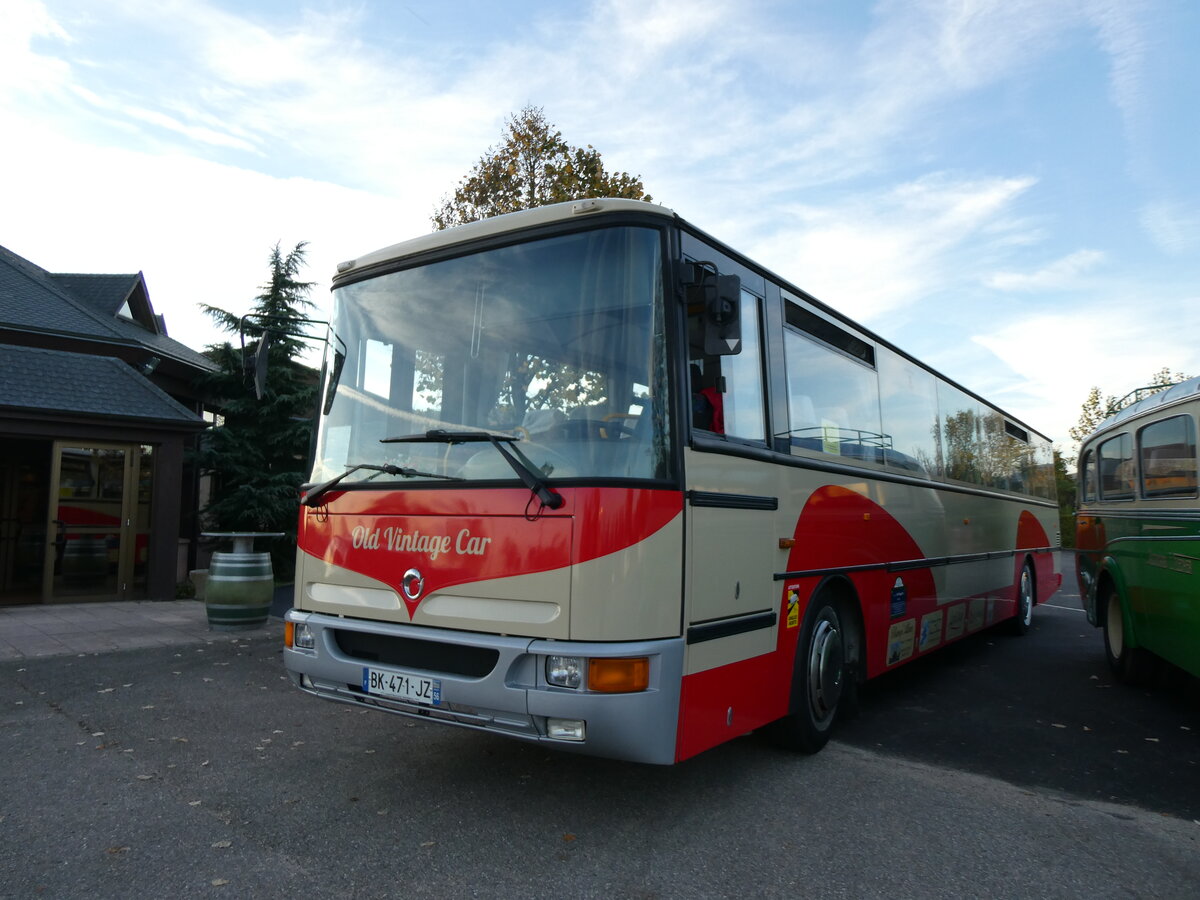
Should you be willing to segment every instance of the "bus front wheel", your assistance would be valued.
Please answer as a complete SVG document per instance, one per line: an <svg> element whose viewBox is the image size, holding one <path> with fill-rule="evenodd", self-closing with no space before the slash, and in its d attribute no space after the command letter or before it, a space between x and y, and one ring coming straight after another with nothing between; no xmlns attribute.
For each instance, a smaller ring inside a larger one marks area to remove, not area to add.
<svg viewBox="0 0 1200 900"><path fill-rule="evenodd" d="M1142 685L1151 680L1154 674L1155 658L1142 648L1130 646L1126 638L1123 610L1119 595L1115 587L1111 583L1106 586L1103 603L1104 616L1103 625L1106 656L1109 667L1119 680L1131 685Z"/></svg>
<svg viewBox="0 0 1200 900"><path fill-rule="evenodd" d="M785 748L811 754L819 751L827 742L840 709L852 702L856 685L853 673L847 665L847 628L849 621L841 605L831 591L823 591L811 601L798 642L792 686L790 714L772 724L768 732L774 741Z"/></svg>

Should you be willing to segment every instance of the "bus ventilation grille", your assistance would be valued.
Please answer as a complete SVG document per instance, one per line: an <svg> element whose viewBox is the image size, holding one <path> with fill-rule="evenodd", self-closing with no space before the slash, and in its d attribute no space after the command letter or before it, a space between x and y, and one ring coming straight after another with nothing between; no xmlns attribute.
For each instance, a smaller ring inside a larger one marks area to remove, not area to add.
<svg viewBox="0 0 1200 900"><path fill-rule="evenodd" d="M364 661L471 677L484 677L494 669L500 653L493 649L338 629L334 635L338 647L345 655Z"/></svg>

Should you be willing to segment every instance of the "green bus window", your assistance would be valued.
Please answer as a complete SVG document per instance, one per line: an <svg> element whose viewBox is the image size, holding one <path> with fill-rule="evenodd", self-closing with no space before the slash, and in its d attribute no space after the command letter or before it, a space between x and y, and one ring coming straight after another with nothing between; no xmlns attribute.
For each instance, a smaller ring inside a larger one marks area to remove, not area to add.
<svg viewBox="0 0 1200 900"><path fill-rule="evenodd" d="M1131 436L1125 433L1104 441L1098 448L1101 497L1106 500L1121 499L1132 499L1134 495L1134 467Z"/></svg>
<svg viewBox="0 0 1200 900"><path fill-rule="evenodd" d="M1080 467L1082 486L1082 500L1087 501L1093 501L1097 499L1096 468L1095 454L1091 449L1084 454Z"/></svg>
<svg viewBox="0 0 1200 900"><path fill-rule="evenodd" d="M1142 494L1148 498L1164 498L1197 495L1197 464L1195 426L1190 416L1180 415L1145 426L1139 433Z"/></svg>

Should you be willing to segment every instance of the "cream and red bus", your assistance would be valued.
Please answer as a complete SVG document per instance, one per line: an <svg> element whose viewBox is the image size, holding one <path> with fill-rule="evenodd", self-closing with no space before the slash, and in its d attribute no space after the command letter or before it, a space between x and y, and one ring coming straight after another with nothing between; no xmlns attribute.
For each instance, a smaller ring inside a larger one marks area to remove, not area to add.
<svg viewBox="0 0 1200 900"><path fill-rule="evenodd" d="M333 282L332 331L312 471L301 505L294 607L285 618L285 665L296 686L318 697L613 758L669 765L766 725L785 745L815 753L862 682L1002 621L1019 634L1059 583L1052 553L1059 543L1050 444L1043 436L657 205L599 198L538 208L437 232L342 263Z"/></svg>

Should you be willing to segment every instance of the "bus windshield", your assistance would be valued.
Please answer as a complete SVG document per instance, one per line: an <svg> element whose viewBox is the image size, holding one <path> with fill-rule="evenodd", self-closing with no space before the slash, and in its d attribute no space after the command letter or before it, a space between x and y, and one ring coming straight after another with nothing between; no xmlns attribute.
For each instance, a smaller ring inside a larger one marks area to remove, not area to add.
<svg viewBox="0 0 1200 900"><path fill-rule="evenodd" d="M391 441L436 430L487 432L515 437L511 445L544 480L612 478L662 480L670 477L667 372L663 318L661 233L652 228L610 227L512 245L407 268L337 287L334 292L334 345L344 353L326 390L311 481L326 481L360 465L341 484L509 480L517 478L505 457L486 441Z"/></svg>

